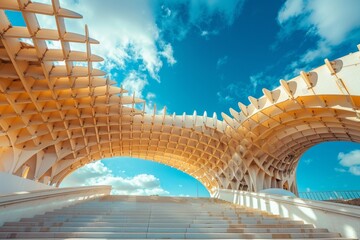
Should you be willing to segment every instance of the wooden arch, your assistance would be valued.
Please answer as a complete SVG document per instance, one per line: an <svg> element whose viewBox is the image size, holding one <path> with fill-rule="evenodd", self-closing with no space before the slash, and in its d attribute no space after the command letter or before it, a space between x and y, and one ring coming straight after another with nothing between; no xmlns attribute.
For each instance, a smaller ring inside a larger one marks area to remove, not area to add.
<svg viewBox="0 0 360 240"><path fill-rule="evenodd" d="M324 65L309 72L301 72L299 76L288 81L280 80L279 87L271 91L263 88L264 95L258 99L249 96L250 105L239 104L240 111L230 109L231 117L223 113L223 121L218 120L216 114L212 116L202 115L168 115L165 108L163 115L146 114L144 110L144 100L126 94L126 90L116 86L116 82L104 77L106 73L93 67L93 62L102 62L103 58L91 53L91 45L99 42L89 37L87 26L82 34L67 32L64 22L65 18L82 18L79 14L60 7L58 0L52 0L51 4L43 4L26 0L1 0L0 8L0 170L49 184L58 184L69 174L85 164L105 157L122 156L133 156L164 163L187 173L200 180L210 192L217 188L257 191L269 187L287 187L296 194L296 167L299 159L306 150L319 142L336 140L360 142L360 53L356 52L333 61L326 60ZM12 26L4 10L21 11L26 27ZM36 14L54 16L56 29L41 29ZM70 43L83 43L86 51L82 52L71 49ZM48 46L49 41L59 41L61 48L53 49Z"/></svg>

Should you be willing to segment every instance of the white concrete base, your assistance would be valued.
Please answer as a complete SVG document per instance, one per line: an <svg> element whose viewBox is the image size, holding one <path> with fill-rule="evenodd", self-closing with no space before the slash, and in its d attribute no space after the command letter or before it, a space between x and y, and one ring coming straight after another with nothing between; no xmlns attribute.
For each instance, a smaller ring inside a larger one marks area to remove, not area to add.
<svg viewBox="0 0 360 240"><path fill-rule="evenodd" d="M54 189L54 187L41 183L19 177L8 173L2 172L0 172L0 195L5 195L12 194L18 192L27 192L39 190Z"/></svg>
<svg viewBox="0 0 360 240"><path fill-rule="evenodd" d="M318 201L314 201L286 196L273 195L261 193L257 193L222 189L218 189L213 195L213 197L244 206L261 210L284 217L290 218L294 220L301 220L318 228L326 228L331 232L335 232L340 233L343 237L354 238L360 238L360 207L342 204Z"/></svg>

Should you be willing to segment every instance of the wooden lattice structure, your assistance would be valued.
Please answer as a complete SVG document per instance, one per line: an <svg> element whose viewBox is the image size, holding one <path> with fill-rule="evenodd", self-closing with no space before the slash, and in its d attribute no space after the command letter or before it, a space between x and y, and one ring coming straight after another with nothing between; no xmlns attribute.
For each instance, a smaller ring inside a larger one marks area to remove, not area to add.
<svg viewBox="0 0 360 240"><path fill-rule="evenodd" d="M239 104L240 112L230 109L231 117L223 114L224 121L218 120L216 116L181 115L149 114L144 113L144 100L126 94L126 90L115 86L115 82L104 77L106 73L93 67L93 62L102 62L102 58L91 53L91 45L99 43L90 37L86 26L84 35L68 32L63 21L67 18L81 18L81 15L60 7L58 0L52 0L52 4L44 4L23 0L0 0L0 170L48 184L58 184L68 175L85 164L107 157L122 156L131 156L156 161L179 169L199 179L207 189L224 188L257 191L264 188L281 187L297 192L295 178L296 167L300 157L310 147L320 142L338 140L360 142L360 53L356 52L334 61L325 60L325 65L287 81L281 80L279 87L271 91L263 88L264 96L258 99L249 96L250 105ZM20 11L25 21L26 27L12 26L4 10ZM56 24L56 29L40 28L36 14L54 16ZM82 52L71 49L71 43L83 43L87 51ZM49 48L49 41L59 41L61 47L57 49Z"/></svg>

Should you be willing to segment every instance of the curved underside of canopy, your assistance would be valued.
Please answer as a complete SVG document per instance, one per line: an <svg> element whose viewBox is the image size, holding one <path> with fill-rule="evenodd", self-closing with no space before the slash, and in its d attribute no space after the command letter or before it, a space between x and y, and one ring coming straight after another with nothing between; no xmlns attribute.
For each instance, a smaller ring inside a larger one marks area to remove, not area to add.
<svg viewBox="0 0 360 240"><path fill-rule="evenodd" d="M360 53L356 52L333 61L325 60L325 64L309 72L301 72L299 76L288 81L280 80L280 86L271 91L263 88L264 95L258 99L249 96L250 105L239 104L240 112L230 108L231 117L222 113L223 121L218 120L215 113L212 117L195 115L168 115L165 108L163 114L145 114L144 100L126 94L126 90L115 86L116 82L103 77L107 74L93 67L93 62L102 62L102 58L91 53L91 45L99 43L90 37L85 26L84 35L68 32L65 27L64 18L81 18L81 15L60 7L58 0L53 0L51 5L37 3L26 0L2 0L0 6L0 170L48 184L59 184L68 175L85 164L107 157L122 156L137 157L162 163L176 168L198 179L210 191L216 188L257 191L269 187L285 188L297 193L295 177L297 164L302 154L313 145L326 141L347 141L360 142ZM12 26L6 15L5 10L21 11L26 23L25 27ZM52 15L56 22L56 29L40 29L36 14ZM69 47L72 42L85 44L86 52L77 51ZM49 49L48 40L60 42L60 49Z"/></svg>

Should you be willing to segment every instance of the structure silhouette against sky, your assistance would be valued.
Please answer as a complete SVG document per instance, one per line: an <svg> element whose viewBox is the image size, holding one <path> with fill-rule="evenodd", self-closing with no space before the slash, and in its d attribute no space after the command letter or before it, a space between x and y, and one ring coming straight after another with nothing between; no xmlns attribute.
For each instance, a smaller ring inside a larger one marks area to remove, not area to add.
<svg viewBox="0 0 360 240"><path fill-rule="evenodd" d="M239 102L237 110L231 108L229 113L224 113L220 116L194 113L190 115L167 114L166 108L159 114L155 107L152 113L145 113L146 101L134 95L126 95L126 89L115 86L116 82L105 76L106 72L96 68L93 63L103 61L102 57L91 53L91 45L100 43L89 36L88 28L84 26L84 35L66 30L65 19L80 19L80 14L60 7L58 0L53 0L51 5L34 2L5 0L0 4L1 53L1 110L2 146L0 170L48 184L60 184L68 175L84 165L105 158L119 156L129 156L152 160L178 169L196 178L211 192L218 188L257 191L267 188L284 188L296 193L296 168L303 153L312 146L325 141L345 141L360 142L360 122L359 51L334 60L325 59L323 66L304 72L288 81L283 80L272 90L262 89L263 95L259 98L249 97L248 105ZM26 26L13 26L4 10L21 11ZM54 29L40 27L38 15L53 16L56 24ZM71 47L73 43L82 44L84 52ZM58 41L60 45L52 45L52 41ZM224 64L225 58L218 65Z"/></svg>

